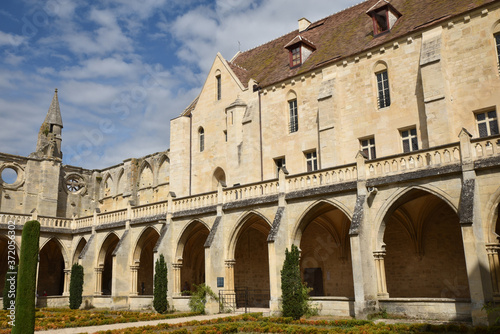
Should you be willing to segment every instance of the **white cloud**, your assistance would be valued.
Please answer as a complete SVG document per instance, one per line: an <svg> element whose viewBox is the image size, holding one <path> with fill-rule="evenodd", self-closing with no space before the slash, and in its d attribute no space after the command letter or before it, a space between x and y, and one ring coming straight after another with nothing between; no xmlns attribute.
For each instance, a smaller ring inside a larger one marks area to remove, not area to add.
<svg viewBox="0 0 500 334"><path fill-rule="evenodd" d="M59 73L61 77L76 79L86 79L103 77L107 78L114 77L119 77L130 78L136 76L140 69L140 64L132 63L128 63L118 58L93 58L83 61L81 65L67 68L63 70Z"/></svg>
<svg viewBox="0 0 500 334"><path fill-rule="evenodd" d="M18 35L7 33L0 31L0 46L10 46L17 47L19 46L26 41L26 38L20 35Z"/></svg>

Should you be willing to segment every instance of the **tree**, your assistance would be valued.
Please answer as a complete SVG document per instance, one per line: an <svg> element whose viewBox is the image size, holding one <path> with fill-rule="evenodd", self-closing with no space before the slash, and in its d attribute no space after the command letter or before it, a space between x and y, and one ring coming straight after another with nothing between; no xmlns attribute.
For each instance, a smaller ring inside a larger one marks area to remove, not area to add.
<svg viewBox="0 0 500 334"><path fill-rule="evenodd" d="M298 319L308 311L308 290L305 284L302 283L300 272L299 253L297 246L292 245L290 253L286 248L285 255L285 259L281 273L282 302L283 316L286 317L291 317L294 319Z"/></svg>
<svg viewBox="0 0 500 334"><path fill-rule="evenodd" d="M11 306L11 301L17 292L17 278L18 266L16 265L13 270L9 270L5 277L5 281L3 293L3 309L6 310ZM12 292L12 285L14 285L14 292Z"/></svg>
<svg viewBox="0 0 500 334"><path fill-rule="evenodd" d="M12 334L20 334L33 333L35 325L35 299L36 273L39 250L40 223L36 220L25 222L22 233L20 256L18 275L18 286L16 298L15 315L16 315L15 324L12 329Z"/></svg>
<svg viewBox="0 0 500 334"><path fill-rule="evenodd" d="M210 298L218 302L219 299L212 289L204 283L198 285L194 285L195 289L196 289L194 293L193 292L189 301L189 306L191 311L203 314L205 314L205 306L207 302Z"/></svg>
<svg viewBox="0 0 500 334"><path fill-rule="evenodd" d="M153 306L155 310L159 313L164 313L168 311L167 291L168 289L167 267L163 255L161 254L159 259L156 262L155 268L154 283L154 289Z"/></svg>
<svg viewBox="0 0 500 334"><path fill-rule="evenodd" d="M70 288L69 305L70 309L78 309L82 302L82 297L84 278L84 267L76 263L72 266L70 282Z"/></svg>

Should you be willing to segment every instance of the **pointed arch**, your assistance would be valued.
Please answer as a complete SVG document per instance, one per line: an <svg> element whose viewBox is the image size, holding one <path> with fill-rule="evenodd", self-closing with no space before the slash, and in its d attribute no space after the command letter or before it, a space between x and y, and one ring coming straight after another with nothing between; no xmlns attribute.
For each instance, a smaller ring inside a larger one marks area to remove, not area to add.
<svg viewBox="0 0 500 334"><path fill-rule="evenodd" d="M153 169L151 165L148 161L145 160L142 164L140 169L139 182L139 188L147 188L153 186L154 174Z"/></svg>
<svg viewBox="0 0 500 334"><path fill-rule="evenodd" d="M162 184L169 183L170 181L170 160L166 154L163 154L160 158L158 166L158 171L157 175L158 179L158 184Z"/></svg>
<svg viewBox="0 0 500 334"><path fill-rule="evenodd" d="M500 207L500 186L490 197L490 198L485 206L486 218L485 224L487 227L485 230L485 240L489 243L499 243L500 233L500 213L499 215Z"/></svg>
<svg viewBox="0 0 500 334"><path fill-rule="evenodd" d="M69 265L67 255L61 242L56 238L54 237L47 240L40 249L39 254L38 276L37 292L39 296L53 296L62 295L64 291L65 269Z"/></svg>
<svg viewBox="0 0 500 334"><path fill-rule="evenodd" d="M124 168L121 168L117 174L116 190L116 194L119 195L124 193L126 189L126 176L124 170Z"/></svg>
<svg viewBox="0 0 500 334"><path fill-rule="evenodd" d="M135 244L131 265L135 267L137 272L137 286L132 286L132 291L136 291L140 295L153 295L154 261L154 248L160 236L160 234L154 226L150 225L144 228L140 234Z"/></svg>
<svg viewBox="0 0 500 334"><path fill-rule="evenodd" d="M114 260L113 253L120 239L114 232L109 232L101 245L98 257L97 258L97 263L96 268L102 269L101 283L101 287L100 287L102 295L111 295L112 291L112 284L114 272L113 271L113 264Z"/></svg>
<svg viewBox="0 0 500 334"><path fill-rule="evenodd" d="M78 263L79 261L79 257L82 251L86 245L87 244L87 240L83 237L81 237L78 243L73 256L72 260L72 264Z"/></svg>
<svg viewBox="0 0 500 334"><path fill-rule="evenodd" d="M241 234L248 226L257 221L261 220L260 224L257 226L261 232L265 233L265 230L269 229L268 234L272 225L269 219L259 212L254 210L252 210L242 214L238 220L232 231L230 235L229 242L229 246L227 252L226 259L233 259L236 245L238 238Z"/></svg>
<svg viewBox="0 0 500 334"><path fill-rule="evenodd" d="M103 178L102 187L102 198L104 198L109 197L114 195L114 189L113 178L111 175L111 173L107 172Z"/></svg>

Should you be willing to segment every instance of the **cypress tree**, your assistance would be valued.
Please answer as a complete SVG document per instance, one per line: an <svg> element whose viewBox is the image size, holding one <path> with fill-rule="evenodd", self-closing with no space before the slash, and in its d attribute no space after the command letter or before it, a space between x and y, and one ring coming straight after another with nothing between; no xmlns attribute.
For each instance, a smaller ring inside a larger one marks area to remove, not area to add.
<svg viewBox="0 0 500 334"><path fill-rule="evenodd" d="M156 262L155 268L154 283L154 289L153 306L155 310L159 313L164 313L168 311L167 288L168 290L167 267L163 255L161 254L159 259Z"/></svg>
<svg viewBox="0 0 500 334"><path fill-rule="evenodd" d="M3 293L3 310L7 310L11 303L12 298L9 298L12 296L11 287L12 282L14 283L15 289L15 293L17 293L17 274L18 270L18 266L16 265L13 270L8 270L8 272L5 277L5 281Z"/></svg>
<svg viewBox="0 0 500 334"><path fill-rule="evenodd" d="M307 312L308 306L308 291L306 286L302 282L300 273L299 252L297 246L292 245L290 253L286 248L285 255L285 259L281 273L282 304L283 314L284 317L291 317L294 319L298 319Z"/></svg>
<svg viewBox="0 0 500 334"><path fill-rule="evenodd" d="M40 222L33 220L25 223L22 231L22 235L18 277L18 292L16 296L15 317L16 315L15 324L12 329L12 334L25 334L34 332L35 322L35 299L36 273L39 250Z"/></svg>
<svg viewBox="0 0 500 334"><path fill-rule="evenodd" d="M82 297L84 278L84 267L76 263L72 266L70 282L70 288L69 305L70 309L78 309L82 302Z"/></svg>

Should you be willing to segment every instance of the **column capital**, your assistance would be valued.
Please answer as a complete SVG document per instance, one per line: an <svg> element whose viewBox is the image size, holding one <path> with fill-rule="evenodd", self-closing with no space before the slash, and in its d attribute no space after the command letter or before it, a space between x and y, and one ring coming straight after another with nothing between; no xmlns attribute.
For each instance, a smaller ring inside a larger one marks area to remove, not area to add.
<svg viewBox="0 0 500 334"><path fill-rule="evenodd" d="M182 261L181 263L172 263L172 265L174 269L175 270L179 270L181 269L183 264L182 265Z"/></svg>
<svg viewBox="0 0 500 334"><path fill-rule="evenodd" d="M377 261L378 260L384 259L385 255L386 255L386 251L384 250L373 251L373 255Z"/></svg>
<svg viewBox="0 0 500 334"><path fill-rule="evenodd" d="M236 260L234 259L227 259L229 260L225 260L225 266L229 268L233 268L236 262Z"/></svg>
<svg viewBox="0 0 500 334"><path fill-rule="evenodd" d="M498 243L489 243L487 244L486 245L486 249L488 253L488 254L497 253L500 249L500 244Z"/></svg>

